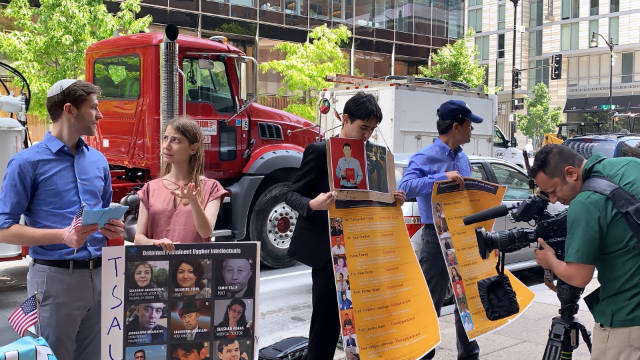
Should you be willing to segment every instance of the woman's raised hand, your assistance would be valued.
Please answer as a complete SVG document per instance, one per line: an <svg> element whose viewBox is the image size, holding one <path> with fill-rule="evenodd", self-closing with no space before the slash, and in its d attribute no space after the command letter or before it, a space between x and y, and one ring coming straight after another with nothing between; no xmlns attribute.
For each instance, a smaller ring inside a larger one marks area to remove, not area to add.
<svg viewBox="0 0 640 360"><path fill-rule="evenodd" d="M173 195L183 200L187 200L190 203L198 203L198 191L196 188L194 183L190 183L186 185L181 185L179 189L172 191ZM187 204L189 203L185 203L185 205Z"/></svg>

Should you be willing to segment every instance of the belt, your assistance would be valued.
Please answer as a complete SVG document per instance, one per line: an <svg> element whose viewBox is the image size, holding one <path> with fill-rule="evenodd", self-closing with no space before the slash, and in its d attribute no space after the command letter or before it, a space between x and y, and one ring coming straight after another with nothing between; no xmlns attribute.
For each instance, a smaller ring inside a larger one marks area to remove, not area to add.
<svg viewBox="0 0 640 360"><path fill-rule="evenodd" d="M88 269L92 269L97 268L101 266L102 258L98 257L93 259L85 260L54 260L34 259L34 263L41 265L63 268Z"/></svg>

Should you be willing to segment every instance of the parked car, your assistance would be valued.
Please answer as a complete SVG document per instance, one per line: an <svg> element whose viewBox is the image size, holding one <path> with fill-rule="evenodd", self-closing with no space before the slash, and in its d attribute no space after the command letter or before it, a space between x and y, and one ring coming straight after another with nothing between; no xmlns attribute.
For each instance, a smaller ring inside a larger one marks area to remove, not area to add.
<svg viewBox="0 0 640 360"><path fill-rule="evenodd" d="M526 199L531 195L528 185L528 178L525 170L511 163L500 159L489 157L470 156L471 168L471 177L507 186L502 203L508 206ZM405 221L414 251L419 254L421 243L422 229L423 225L420 220L418 205L415 198L406 201L402 208ZM513 271L536 267L534 248L533 246L506 255L506 268ZM516 227L531 228L531 224L522 222L514 222L510 215L495 219L493 231L500 231ZM408 165L412 153L399 153L395 155L396 181L398 185ZM558 205L552 203L550 211L558 211Z"/></svg>

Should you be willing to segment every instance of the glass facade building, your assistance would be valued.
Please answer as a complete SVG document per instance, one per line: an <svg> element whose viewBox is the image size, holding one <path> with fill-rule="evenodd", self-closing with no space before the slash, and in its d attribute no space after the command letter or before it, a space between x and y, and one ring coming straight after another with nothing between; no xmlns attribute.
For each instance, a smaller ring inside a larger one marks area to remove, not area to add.
<svg viewBox="0 0 640 360"><path fill-rule="evenodd" d="M182 31L205 37L216 35L225 35L231 43L262 62L282 58L278 51L271 51L278 42L286 41L305 42L310 29L323 24L333 28L342 24L348 27L353 34L352 40L345 47L344 52L350 59L354 75L379 77L392 74L397 75L415 74L419 65L426 64L431 52L462 37L464 32L464 0L219 0L142 0L139 16L152 15L154 25L176 24ZM281 86L280 77L275 73L259 74L260 94L271 95ZM112 10L116 10L119 3L115 2L106 2Z"/></svg>

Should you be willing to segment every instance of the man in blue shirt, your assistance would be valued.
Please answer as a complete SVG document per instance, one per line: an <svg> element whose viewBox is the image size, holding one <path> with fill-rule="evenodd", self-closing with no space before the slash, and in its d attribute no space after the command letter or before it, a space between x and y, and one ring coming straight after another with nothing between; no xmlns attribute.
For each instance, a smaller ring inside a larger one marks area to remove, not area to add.
<svg viewBox="0 0 640 360"><path fill-rule="evenodd" d="M437 125L439 135L432 144L424 148L412 156L407 169L397 189L405 191L408 198L416 197L418 204L422 223L425 224L422 233L422 245L419 261L430 291L436 311L439 314L449 286L449 276L434 224L431 202L432 189L435 182L445 180L456 181L460 186L464 185L463 178L471 175L470 163L468 158L462 150L461 145L470 142L472 127L471 122L479 123L484 120L473 113L466 103L460 100L449 100L441 105L437 111L438 118ZM457 339L458 359L477 359L479 355L479 347L475 341L469 342L458 311L456 308L455 317ZM435 350L427 354L423 359L431 359L435 354Z"/></svg>
<svg viewBox="0 0 640 360"><path fill-rule="evenodd" d="M27 278L28 294L37 292L41 303L39 309L41 333L59 359L98 359L100 355L101 250L107 240L119 237L125 228L121 220L113 219L99 230L97 225L71 226L75 214L84 204L87 209L105 208L110 205L112 192L109 169L105 157L98 151L89 147L80 136L96 136L96 126L102 115L98 109L99 88L87 82L67 79L55 83L48 92L46 106L52 121L51 130L41 142L13 156L8 165L0 192L0 242L30 246L29 254L34 259L30 264ZM25 226L19 223L21 214L25 217Z"/></svg>

